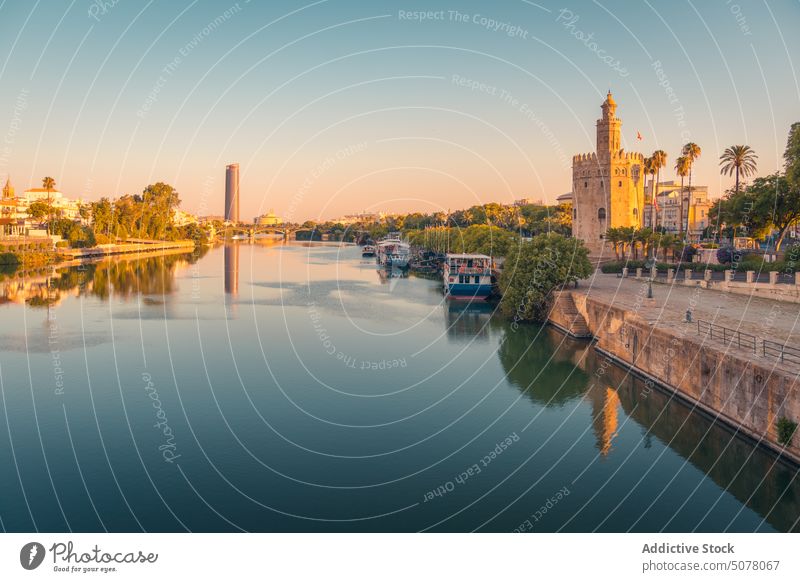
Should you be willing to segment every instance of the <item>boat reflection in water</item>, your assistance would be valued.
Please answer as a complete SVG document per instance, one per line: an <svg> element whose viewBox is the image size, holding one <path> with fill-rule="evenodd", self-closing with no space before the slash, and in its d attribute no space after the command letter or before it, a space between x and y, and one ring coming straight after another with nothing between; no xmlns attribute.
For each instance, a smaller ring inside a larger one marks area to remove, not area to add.
<svg viewBox="0 0 800 582"><path fill-rule="evenodd" d="M393 268L381 268L376 270L381 284L391 284L393 280L400 279L407 279L409 276L409 272L407 269Z"/></svg>
<svg viewBox="0 0 800 582"><path fill-rule="evenodd" d="M443 302L448 338L452 340L461 340L471 342L476 340L481 341L488 341L491 336L491 327L493 323L493 315L497 308L496 304L487 303L482 299L464 302ZM499 322L495 322L497 328Z"/></svg>

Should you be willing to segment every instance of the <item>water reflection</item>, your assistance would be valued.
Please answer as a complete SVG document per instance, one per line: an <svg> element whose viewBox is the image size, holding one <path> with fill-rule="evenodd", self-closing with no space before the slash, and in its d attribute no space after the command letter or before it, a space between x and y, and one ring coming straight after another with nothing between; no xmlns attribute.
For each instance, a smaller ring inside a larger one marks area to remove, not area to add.
<svg viewBox="0 0 800 582"><path fill-rule="evenodd" d="M644 429L637 443L644 450L651 449L654 440L668 447L780 531L800 531L797 517L800 513L800 481L797 468L778 461L772 453L751 443L667 393L647 385L595 352L589 343L569 339L552 328L521 326L514 332L507 323L498 354L509 381L536 403L549 407L559 406L581 397L589 404L596 449L600 461L615 455L615 443L624 420L623 414ZM697 523L699 530L719 531L719 515ZM536 380L542 370L547 370L547 379ZM703 512L713 510L711 506L703 506ZM628 449L618 453L628 455ZM654 454L653 467L658 462ZM697 518L703 520L702 512Z"/></svg>
<svg viewBox="0 0 800 582"><path fill-rule="evenodd" d="M484 301L476 302L469 301L463 302L445 301L443 306L447 328L448 339L461 339L467 341L488 341L491 336L491 329L493 325L493 314L496 309L496 305ZM495 320L494 327L498 327Z"/></svg>
<svg viewBox="0 0 800 582"><path fill-rule="evenodd" d="M105 301L113 295L117 299L127 300L143 295L145 303L159 302L158 298L173 294L176 290L175 273L178 267L193 264L205 254L206 249L199 249L193 253L162 254L148 257L124 256L108 258L100 261L60 267L19 270L0 278L0 303L26 304L34 308L54 307L60 305L64 297L82 295L95 297Z"/></svg>
<svg viewBox="0 0 800 582"><path fill-rule="evenodd" d="M227 244L224 249L224 285L225 293L232 296L238 295L239 287L239 259L240 251L239 244Z"/></svg>
<svg viewBox="0 0 800 582"><path fill-rule="evenodd" d="M498 348L498 355L507 377L508 381L520 389L532 400L538 404L546 406L560 406L584 394L590 382L587 374L582 367L582 362L586 359L588 344L564 336L551 327L545 327L522 325L515 329L510 325L504 324L505 332Z"/></svg>

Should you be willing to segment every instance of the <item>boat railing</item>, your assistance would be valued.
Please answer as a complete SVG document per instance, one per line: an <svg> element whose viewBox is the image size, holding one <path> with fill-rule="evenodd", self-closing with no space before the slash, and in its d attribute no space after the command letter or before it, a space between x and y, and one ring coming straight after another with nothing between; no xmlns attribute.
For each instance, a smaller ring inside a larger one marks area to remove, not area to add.
<svg viewBox="0 0 800 582"><path fill-rule="evenodd" d="M450 270L455 273L462 274L478 275L489 274L491 270L487 267L455 267L451 265Z"/></svg>

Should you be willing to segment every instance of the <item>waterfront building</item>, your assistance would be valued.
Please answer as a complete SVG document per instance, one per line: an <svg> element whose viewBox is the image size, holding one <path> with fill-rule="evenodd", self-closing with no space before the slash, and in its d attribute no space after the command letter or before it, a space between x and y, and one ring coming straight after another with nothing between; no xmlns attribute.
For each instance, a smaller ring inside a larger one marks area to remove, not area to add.
<svg viewBox="0 0 800 582"><path fill-rule="evenodd" d="M603 250L605 233L610 227L641 227L644 204L644 175L642 171L644 157L641 153L624 151L621 145L621 132L622 120L616 116L616 103L610 91L601 106L602 116L596 123L596 152L573 156L572 198L573 206L572 235L582 240L594 254Z"/></svg>
<svg viewBox="0 0 800 582"><path fill-rule="evenodd" d="M380 212L361 212L363 213L349 214L332 220L332 222L341 224L346 226L358 223L375 223L380 222L388 216L384 213Z"/></svg>
<svg viewBox="0 0 800 582"><path fill-rule="evenodd" d="M184 226L190 224L198 224L198 219L195 215L181 210L177 208L172 208L172 218L174 226Z"/></svg>
<svg viewBox="0 0 800 582"><path fill-rule="evenodd" d="M683 227L685 232L688 226L689 239L699 241L702 237L703 232L709 224L709 214L712 204L708 196L708 187L692 185L690 194L688 186L684 185L683 194L684 201L683 212ZM671 233L677 233L679 229L679 223L681 187L679 182L673 181L658 182L658 218L657 225L664 228ZM652 227L652 206L649 202L645 204L644 227ZM648 184L646 188L646 201L651 199L652 184Z"/></svg>
<svg viewBox="0 0 800 582"><path fill-rule="evenodd" d="M225 197L225 222L239 223L239 163L234 163L226 166Z"/></svg>
<svg viewBox="0 0 800 582"><path fill-rule="evenodd" d="M282 218L278 217L274 212L272 208L267 214L256 217L254 221L257 226L277 226L283 224Z"/></svg>
<svg viewBox="0 0 800 582"><path fill-rule="evenodd" d="M9 178L7 178L0 199L0 236L38 236L41 230L38 221L33 221L28 214L28 209L31 204L38 201L45 202L49 201L54 210L54 219L62 218L75 221L80 220L81 201L67 198L59 190L50 190L50 192L43 188L33 188L25 190L22 195L17 196Z"/></svg>

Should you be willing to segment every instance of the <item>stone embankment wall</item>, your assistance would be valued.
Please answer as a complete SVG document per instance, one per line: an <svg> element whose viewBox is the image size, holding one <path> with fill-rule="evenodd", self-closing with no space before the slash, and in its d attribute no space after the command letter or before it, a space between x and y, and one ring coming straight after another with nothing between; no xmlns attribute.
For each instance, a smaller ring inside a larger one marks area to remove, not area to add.
<svg viewBox="0 0 800 582"><path fill-rule="evenodd" d="M778 442L776 424L781 416L797 422L800 417L800 391L797 374L790 373L786 368L776 367L776 360L752 355L745 351L697 336L693 324L683 324L684 327L652 324L631 311L588 296L578 291L563 291L570 294L576 310L595 338L598 349L647 378L658 383L743 433L800 463L800 428L795 434L791 446L785 447ZM561 327L569 330L572 319L561 321L564 317L555 310L551 318Z"/></svg>

